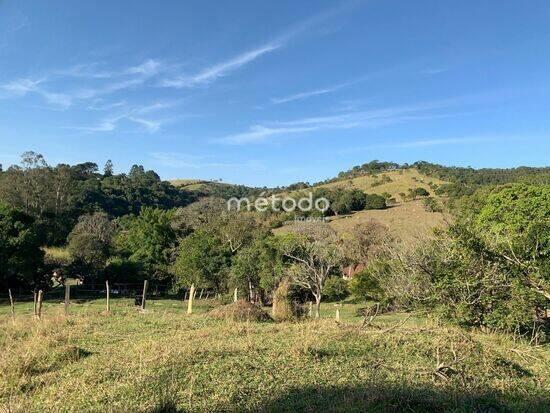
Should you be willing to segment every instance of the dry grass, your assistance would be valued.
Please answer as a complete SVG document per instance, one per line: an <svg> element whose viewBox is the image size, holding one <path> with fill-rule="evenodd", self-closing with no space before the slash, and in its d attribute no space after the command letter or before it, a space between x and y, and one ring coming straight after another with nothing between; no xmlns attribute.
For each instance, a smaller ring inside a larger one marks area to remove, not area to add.
<svg viewBox="0 0 550 413"><path fill-rule="evenodd" d="M466 332L421 318L390 329L403 318L398 315L377 318L369 329L362 329L358 323L348 322L336 323L331 319L296 323L259 323L216 320L201 314L186 315L181 302L164 300L143 313L134 310L128 301L115 302L112 316L101 315L101 303L91 303L84 309L75 309L68 319L64 317L60 305L49 306L41 322L19 314L14 326L7 316L0 321L0 402L6 411L23 412L65 411L88 412L238 411L243 412L261 411L422 412L487 412L491 411L544 412L550 408L548 378L550 374L550 356L547 349L513 341L505 336ZM7 314L6 308L0 308L0 313Z"/></svg>
<svg viewBox="0 0 550 413"><path fill-rule="evenodd" d="M221 306L216 308L209 313L210 316L214 318L237 321L249 321L258 322L271 320L271 317L261 308L242 299L233 303Z"/></svg>
<svg viewBox="0 0 550 413"><path fill-rule="evenodd" d="M397 201L401 201L400 193L407 193L409 188L417 188L422 187L432 194L434 191L429 187L429 182L439 185L446 183L438 179L420 174L417 169L407 169L399 171L393 171L373 176L363 176L351 179L345 179L319 186L322 187L332 188L341 187L347 189L359 189L367 193L372 193L381 194L386 192L395 197ZM373 182L380 181L382 175L386 175L393 181L372 187Z"/></svg>
<svg viewBox="0 0 550 413"><path fill-rule="evenodd" d="M423 208L422 201L418 200L400 204L384 210L373 210L361 211L347 216L337 217L331 220L330 224L337 232L342 233L346 232L355 226L361 224L374 220L379 222L388 227L391 233L406 242L412 242L426 236L433 227L444 227L451 216L445 214L436 212L428 212Z"/></svg>

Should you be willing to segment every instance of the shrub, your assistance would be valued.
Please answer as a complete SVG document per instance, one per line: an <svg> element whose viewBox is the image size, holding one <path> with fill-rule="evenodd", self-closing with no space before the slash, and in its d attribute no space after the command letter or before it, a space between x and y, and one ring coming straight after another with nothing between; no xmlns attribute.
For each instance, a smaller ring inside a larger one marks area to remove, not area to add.
<svg viewBox="0 0 550 413"><path fill-rule="evenodd" d="M386 200L383 196L376 194L367 194L365 198L365 200L366 200L364 209L368 210L373 209L384 209L388 206L386 204Z"/></svg>
<svg viewBox="0 0 550 413"><path fill-rule="evenodd" d="M350 292L349 293L348 282L339 276L335 276L328 278L325 284L323 293L328 301L339 301L344 299L349 296Z"/></svg>
<svg viewBox="0 0 550 413"><path fill-rule="evenodd" d="M423 202L424 209L429 212L442 212L442 208L438 201L436 200L432 197L426 197L428 198L424 198L422 204Z"/></svg>
<svg viewBox="0 0 550 413"><path fill-rule="evenodd" d="M360 299L367 300L381 301L386 297L377 279L374 275L372 266L370 266L355 275L351 281L350 288L351 293L356 297Z"/></svg>
<svg viewBox="0 0 550 413"><path fill-rule="evenodd" d="M414 194L417 196L427 197L431 195L430 194L425 188L419 187L414 190Z"/></svg>

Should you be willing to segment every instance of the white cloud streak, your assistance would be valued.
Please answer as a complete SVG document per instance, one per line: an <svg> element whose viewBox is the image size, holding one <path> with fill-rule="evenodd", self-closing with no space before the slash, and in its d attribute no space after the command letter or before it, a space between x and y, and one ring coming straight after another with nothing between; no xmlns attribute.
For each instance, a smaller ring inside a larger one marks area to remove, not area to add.
<svg viewBox="0 0 550 413"><path fill-rule="evenodd" d="M185 74L171 78L164 79L160 82L160 86L176 88L190 88L203 85L208 85L236 70L256 60L261 57L277 50L283 47L293 38L307 30L340 13L349 7L349 5L345 5L315 15L290 27L286 30L277 36L273 40L253 49L251 49L222 62L208 67L199 71L193 75L189 75Z"/></svg>
<svg viewBox="0 0 550 413"><path fill-rule="evenodd" d="M160 101L148 105L135 107L119 113L115 115L107 117L99 121L98 125L86 126L69 126L64 128L89 132L111 132L117 129L122 121L130 121L143 127L150 133L154 133L160 131L162 126L167 120L145 118L144 115L148 115L152 113L176 106L180 102L174 101Z"/></svg>
<svg viewBox="0 0 550 413"><path fill-rule="evenodd" d="M331 93L336 91L344 87L346 85L337 85L337 86L304 92L294 94L282 97L275 98L271 98L271 102L275 104L279 104L286 103L294 101L306 99L312 97Z"/></svg>
<svg viewBox="0 0 550 413"><path fill-rule="evenodd" d="M202 70L196 74L191 76L182 75L171 79L165 79L161 82L161 86L179 88L192 87L211 83L220 78L227 75L232 71L237 69L255 60L264 55L280 48L281 44L269 43L258 48L247 51L226 61L207 68Z"/></svg>
<svg viewBox="0 0 550 413"><path fill-rule="evenodd" d="M246 131L225 136L214 140L219 143L238 145L242 144L261 143L266 141L273 136L298 134L316 131L361 128L374 128L403 122L463 115L468 113L448 112L440 112L444 108L469 101L465 98L459 98L431 102L421 103L413 105L391 107L361 111L355 111L334 115L311 117L285 121L275 121L253 125Z"/></svg>
<svg viewBox="0 0 550 413"><path fill-rule="evenodd" d="M42 97L46 102L61 108L68 108L76 102L95 99L144 84L151 78L168 69L168 67L161 62L153 59L149 59L138 65L129 67L117 72L113 72L97 70L97 64L77 65L67 69L54 71L43 77L37 79L23 78L12 81L0 86L0 90L4 91L4 98L11 97L23 97L30 93L34 93ZM110 81L96 87L90 87L61 92L54 92L50 90L54 83L60 79L69 77L102 80ZM47 83L51 84L49 88L43 87Z"/></svg>
<svg viewBox="0 0 550 413"><path fill-rule="evenodd" d="M419 139L382 143L356 147L346 148L338 152L342 154L379 149L419 148L426 147L471 144L485 142L492 142L513 139L515 139L510 137L480 136L467 136L469 137L447 138Z"/></svg>

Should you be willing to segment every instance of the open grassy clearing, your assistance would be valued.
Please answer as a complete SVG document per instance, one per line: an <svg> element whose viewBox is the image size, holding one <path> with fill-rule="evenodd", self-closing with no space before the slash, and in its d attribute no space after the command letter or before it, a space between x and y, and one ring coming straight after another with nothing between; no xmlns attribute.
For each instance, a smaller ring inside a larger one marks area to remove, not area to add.
<svg viewBox="0 0 550 413"><path fill-rule="evenodd" d="M398 201L402 201L399 193L407 193L409 188L424 188L433 195L437 197L433 192L429 185L430 182L439 185L447 183L436 178L423 175L414 168L399 170L377 174L376 176L366 175L350 179L344 179L321 185L318 187L335 188L339 187L347 189L358 189L368 193L382 194L386 192L392 195ZM386 175L393 181L373 186L374 183L380 181L383 175Z"/></svg>
<svg viewBox="0 0 550 413"><path fill-rule="evenodd" d="M347 232L355 226L361 224L374 220L386 226L390 232L405 242L412 241L426 235L432 228L445 226L447 221L451 219L448 214L437 212L429 212L424 209L421 200L417 200L399 204L383 210L372 210L360 211L349 215L337 217L331 217L330 226L338 232L341 233Z"/></svg>
<svg viewBox="0 0 550 413"><path fill-rule="evenodd" d="M417 200L399 204L383 210L370 210L360 211L347 215L343 215L329 218L329 225L339 233L346 233L356 226L365 224L373 220L386 226L393 235L405 242L413 242L424 237L435 227L444 227L451 218L448 214L436 212L429 212L424 209L421 200ZM290 231L295 223L288 223L283 226L272 231L275 233L284 233Z"/></svg>
<svg viewBox="0 0 550 413"><path fill-rule="evenodd" d="M1 306L0 365L0 402L6 411L132 411L149 412L172 411L370 411L374 412L429 411L497 411L538 412L549 411L550 354L546 348L534 348L501 335L474 333L439 325L435 320L394 314L377 317L369 328L363 329L355 311L361 304L344 304L341 324L329 318L295 323L252 323L215 320L204 314L217 303L204 300L197 302L195 315L187 316L182 302L175 300L149 300L146 313L135 311L131 300L115 299L110 316L103 315L104 301L97 300L71 305L69 318L64 317L60 301L45 303L42 321L31 319L32 303L18 303L16 322L12 323L7 305ZM334 305L326 302L322 308L324 316L333 317Z"/></svg>

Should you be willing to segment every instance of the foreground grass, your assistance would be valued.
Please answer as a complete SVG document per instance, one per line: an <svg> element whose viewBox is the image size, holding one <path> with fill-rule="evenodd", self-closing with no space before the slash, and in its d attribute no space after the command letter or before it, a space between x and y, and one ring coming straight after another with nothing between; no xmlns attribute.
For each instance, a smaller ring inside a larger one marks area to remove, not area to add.
<svg viewBox="0 0 550 413"><path fill-rule="evenodd" d="M42 321L31 319L32 303L18 303L16 320L12 323L8 308L0 306L0 403L6 411L125 411L151 412L172 411L296 411L449 412L550 411L549 389L550 357L548 350L529 346L504 336L470 333L412 316L402 323L403 316L391 315L377 318L371 327L363 329L354 314L355 305L344 305L341 324L329 318L315 322L285 323L236 323L210 319L205 313L215 303L203 301L198 303L196 314L187 316L182 302L168 300L150 301L146 313L135 311L130 300L113 300L112 315L104 315L102 300L73 304L69 318L64 317L60 303L46 303ZM330 303L323 308L325 316L333 317L334 307Z"/></svg>

